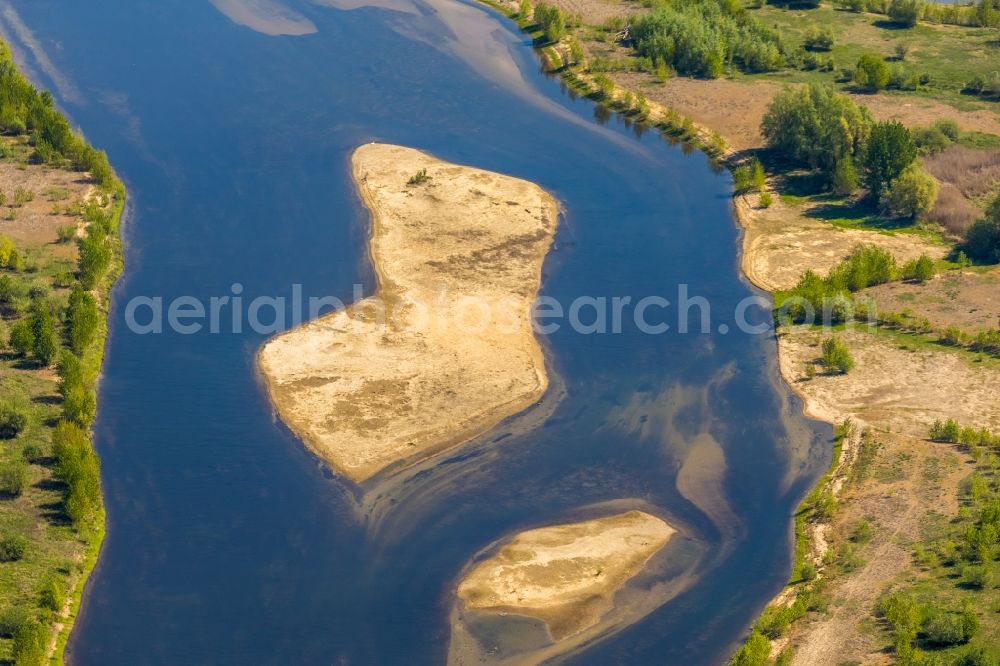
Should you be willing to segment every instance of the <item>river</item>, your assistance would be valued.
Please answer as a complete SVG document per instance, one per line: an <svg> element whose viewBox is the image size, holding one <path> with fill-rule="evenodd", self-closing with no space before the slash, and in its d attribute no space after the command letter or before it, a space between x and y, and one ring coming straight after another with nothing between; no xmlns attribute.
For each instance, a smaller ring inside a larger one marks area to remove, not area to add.
<svg viewBox="0 0 1000 666"><path fill-rule="evenodd" d="M788 578L791 552L791 514L829 458L831 431L801 418L799 403L778 380L773 337L739 331L732 313L754 291L738 274L739 233L730 211L731 181L705 158L597 113L589 101L572 99L540 71L530 44L511 22L488 9L451 0L396 0L346 11L322 1L148 0L3 0L0 20L28 74L49 90L91 142L106 150L129 190L126 271L116 291L95 432L106 492L109 531L67 651L72 664L442 664L447 654L452 593L461 567L486 544L525 527L556 521L590 504L626 498L639 500L686 526L706 549L704 571L695 585L636 624L565 659L580 664L717 664L728 658L761 608ZM332 476L275 418L256 375L254 356L268 334L250 331L138 334L126 325L126 305L136 297L256 296L331 295L350 301L356 282L369 294L375 283L365 255L366 214L352 186L348 158L354 146L375 140L417 147L444 159L531 179L553 193L565 207L556 246L546 262L542 293L566 304L581 296L677 299L682 284L712 305L710 331L681 333L677 310L659 310L670 331L650 335L626 320L621 333L583 333L566 326L546 336L551 369L566 393L542 426L460 451L379 497ZM715 441L725 459L679 484L678 470L695 441ZM751 308L750 319L768 321L766 309Z"/></svg>

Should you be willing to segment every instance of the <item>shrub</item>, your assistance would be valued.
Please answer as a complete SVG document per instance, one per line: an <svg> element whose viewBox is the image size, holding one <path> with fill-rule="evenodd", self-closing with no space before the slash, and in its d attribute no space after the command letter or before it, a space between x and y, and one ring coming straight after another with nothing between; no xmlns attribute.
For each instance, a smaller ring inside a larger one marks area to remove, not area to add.
<svg viewBox="0 0 1000 666"><path fill-rule="evenodd" d="M13 638L12 655L15 666L40 666L47 661L47 645L48 633L42 625L32 619L21 625Z"/></svg>
<svg viewBox="0 0 1000 666"><path fill-rule="evenodd" d="M754 630L749 636L746 642L733 656L729 662L730 666L765 666L768 662L770 651L770 641L762 634L758 631Z"/></svg>
<svg viewBox="0 0 1000 666"><path fill-rule="evenodd" d="M821 363L828 372L836 372L842 374L849 372L854 367L854 361L846 345L841 339L835 337L831 337L824 340L822 344L822 350Z"/></svg>
<svg viewBox="0 0 1000 666"><path fill-rule="evenodd" d="M941 132L953 142L958 142L961 137L961 131L957 122L951 119L940 119L934 123L933 127Z"/></svg>
<svg viewBox="0 0 1000 666"><path fill-rule="evenodd" d="M962 569L962 576L964 584L969 587L977 589L982 589L990 587L992 583L992 574L988 567L981 565L968 565Z"/></svg>
<svg viewBox="0 0 1000 666"><path fill-rule="evenodd" d="M69 242L76 237L76 229L75 225L68 225L64 226L60 226L57 230L57 236L58 242L64 244Z"/></svg>
<svg viewBox="0 0 1000 666"><path fill-rule="evenodd" d="M427 182L430 178L427 174L426 167L418 171L412 176L408 179L407 184L410 185L419 185Z"/></svg>
<svg viewBox="0 0 1000 666"><path fill-rule="evenodd" d="M859 245L853 248L851 253L843 262L832 269L826 281L835 290L848 290L852 292L892 281L897 277L897 267L895 259L888 251L875 245Z"/></svg>
<svg viewBox="0 0 1000 666"><path fill-rule="evenodd" d="M66 594L65 587L60 579L56 576L52 576L45 581L40 591L40 605L45 608L55 612L61 611L66 601Z"/></svg>
<svg viewBox="0 0 1000 666"><path fill-rule="evenodd" d="M895 44L894 49L895 56L897 60L901 61L905 60L910 48L909 44L903 42L899 42Z"/></svg>
<svg viewBox="0 0 1000 666"><path fill-rule="evenodd" d="M100 505L100 482L98 461L87 435L79 426L66 421L62 421L56 425L52 436L56 460L56 474L68 485L64 503L67 515L78 525L87 521L95 515Z"/></svg>
<svg viewBox="0 0 1000 666"><path fill-rule="evenodd" d="M22 606L9 606L0 611L0 637L10 638L13 637L23 624L30 620L30 616L26 608Z"/></svg>
<svg viewBox="0 0 1000 666"><path fill-rule="evenodd" d="M936 201L939 190L939 183L914 161L897 178L891 181L880 197L880 206L883 213L889 215L904 218L916 218L926 214L932 209Z"/></svg>
<svg viewBox="0 0 1000 666"><path fill-rule="evenodd" d="M84 352L94 339L100 322L100 317L94 297L88 292L77 286L70 295L67 313L67 334L72 350L79 355Z"/></svg>
<svg viewBox="0 0 1000 666"><path fill-rule="evenodd" d="M536 6L534 12L534 19L541 28L544 34L545 38L548 42L555 42L561 39L566 33L566 16L560 9L544 2L539 2Z"/></svg>
<svg viewBox="0 0 1000 666"><path fill-rule="evenodd" d="M968 228L963 250L970 258L983 263L1000 263L1000 195L997 195L988 207L986 215L981 219L976 221Z"/></svg>
<svg viewBox="0 0 1000 666"><path fill-rule="evenodd" d="M13 400L8 399L0 404L0 438L11 439L18 436L27 426L29 421L28 410Z"/></svg>
<svg viewBox="0 0 1000 666"><path fill-rule="evenodd" d="M770 192L765 191L760 194L759 203L760 207L765 209L770 207L773 203L773 198Z"/></svg>
<svg viewBox="0 0 1000 666"><path fill-rule="evenodd" d="M862 88L869 91L874 92L884 89L888 85L890 77L890 71L888 66L881 57L874 54L863 54L859 60L856 66L854 77L854 81Z"/></svg>
<svg viewBox="0 0 1000 666"><path fill-rule="evenodd" d="M953 419L949 419L943 422L938 420L930 427L929 436L931 440L939 442L957 443L960 435L960 425Z"/></svg>
<svg viewBox="0 0 1000 666"><path fill-rule="evenodd" d="M923 7L923 2L920 0L892 0L888 10L888 15L891 20L899 25L907 27L911 27L915 26L921 14Z"/></svg>
<svg viewBox="0 0 1000 666"><path fill-rule="evenodd" d="M30 478L29 471L26 464L23 460L16 460L0 465L0 493L12 496L19 496L30 483Z"/></svg>
<svg viewBox="0 0 1000 666"><path fill-rule="evenodd" d="M29 463L38 463L43 459L44 454L40 446L33 443L29 443L22 448L22 458Z"/></svg>
<svg viewBox="0 0 1000 666"><path fill-rule="evenodd" d="M835 168L832 180L832 189L835 194L842 196L848 196L854 193L858 187L858 176L854 165L854 161L849 154L838 161Z"/></svg>
<svg viewBox="0 0 1000 666"><path fill-rule="evenodd" d="M978 630L979 626L978 620L973 612L969 610L958 613L948 612L935 608L931 608L922 624L922 633L925 640L932 645L941 646L949 646L968 642Z"/></svg>
<svg viewBox="0 0 1000 666"><path fill-rule="evenodd" d="M927 254L922 254L919 258L908 261L901 270L901 279L914 281L922 283L933 278L936 272L934 262Z"/></svg>
<svg viewBox="0 0 1000 666"><path fill-rule="evenodd" d="M747 164L737 167L733 170L734 186L738 192L746 192L752 190L759 190L765 186L766 177L762 165L758 159L754 156Z"/></svg>
<svg viewBox="0 0 1000 666"><path fill-rule="evenodd" d="M950 146L953 142L939 127L934 126L913 129L911 134L920 154L925 155L940 153Z"/></svg>
<svg viewBox="0 0 1000 666"><path fill-rule="evenodd" d="M0 562L14 562L22 559L28 549L29 543L25 536L18 534L5 534L0 540Z"/></svg>
<svg viewBox="0 0 1000 666"><path fill-rule="evenodd" d="M833 32L828 26L818 27L814 25L807 30L804 42L804 46L807 50L816 51L829 51L833 48L834 42Z"/></svg>
<svg viewBox="0 0 1000 666"><path fill-rule="evenodd" d="M853 542L861 544L869 543L874 536L875 532L873 527L868 519L860 519L854 526L851 532L850 539Z"/></svg>

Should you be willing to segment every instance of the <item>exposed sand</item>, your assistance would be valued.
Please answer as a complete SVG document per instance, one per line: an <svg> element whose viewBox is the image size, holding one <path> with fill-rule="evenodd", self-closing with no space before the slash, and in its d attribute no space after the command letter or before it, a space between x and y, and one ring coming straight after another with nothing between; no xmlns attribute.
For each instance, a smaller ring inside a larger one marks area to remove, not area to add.
<svg viewBox="0 0 1000 666"><path fill-rule="evenodd" d="M902 233L891 234L861 229L847 229L807 216L808 210L800 206L786 204L776 197L773 204L767 209L756 208L756 194L736 196L734 200L736 216L744 230L742 264L745 275L756 285L765 290L772 291L792 288L808 269L823 275L849 255L857 244L874 244L889 251L900 264L926 253L934 259L942 258L950 251L947 246L934 243L922 236Z"/></svg>
<svg viewBox="0 0 1000 666"><path fill-rule="evenodd" d="M540 285L542 264L557 225L558 205L552 197L531 182L463 166L449 164L410 148L372 143L358 148L352 157L353 176L373 217L369 252L380 282L377 295L271 339L260 351L260 367L279 415L316 453L353 481L361 482L394 463L419 460L473 438L540 399L548 384L542 350L531 329L530 309ZM430 179L416 186L406 182L423 168Z"/></svg>
<svg viewBox="0 0 1000 666"><path fill-rule="evenodd" d="M582 522L534 529L521 533L495 555L477 565L458 586L458 596L467 608L508 611L542 620L556 640L593 626L612 607L614 595L671 538L676 531L661 519L640 511L633 511Z"/></svg>

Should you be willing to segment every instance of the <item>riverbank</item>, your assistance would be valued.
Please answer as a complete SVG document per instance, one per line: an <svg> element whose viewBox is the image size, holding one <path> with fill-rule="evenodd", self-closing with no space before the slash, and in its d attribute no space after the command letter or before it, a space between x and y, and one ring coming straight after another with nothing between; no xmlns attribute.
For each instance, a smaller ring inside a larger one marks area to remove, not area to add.
<svg viewBox="0 0 1000 666"><path fill-rule="evenodd" d="M876 605L881 596L899 587L898 574L920 575L917 564L891 565L907 551L886 546L896 537L922 542L919 526L943 506L954 516L968 476L957 473L935 475L940 487L932 502L917 485L901 485L900 491L914 496L902 525L891 523L899 507L879 506L880 516L870 515L882 481L854 475L860 459L882 466L902 454L933 462L942 460L941 445L925 441L931 424L953 418L977 428L994 428L998 418L990 388L997 381L993 361L946 343L945 327L974 318L960 314L963 301L972 309L1000 307L996 295L985 299L981 293L996 281L997 270L971 272L951 262L956 228L888 223L856 203L808 191L808 174L773 160L760 188L734 195L734 214L743 232L741 267L749 282L771 294L793 288L807 270L825 276L860 244L886 249L900 266L925 255L945 274L928 284L949 283L948 289L920 286L892 311L875 289L858 296L875 299L888 324L864 333L829 331L855 356L857 369L845 375L820 372L819 360L824 331L782 326L776 338L781 379L803 400L806 415L839 426L832 467L796 513L795 563L790 586L769 606L736 659L741 664L767 663L838 664L847 659L865 659L882 650L891 636L863 625L878 622ZM689 79L646 68L627 42L632 20L648 11L627 3L610 4L556 0L566 27L546 30L525 11L532 6L510 2L498 7L536 39L543 63L572 89L634 124L659 128L668 139L686 142L734 170L764 148L760 121L780 85L732 71L724 79ZM918 131L943 117L956 121L960 134L937 162L990 164L1000 136L1000 118L989 102L952 95L953 76L978 70L980 51L971 51L954 72L946 62L934 65L951 78L913 92L875 95L853 92L854 100L869 107L877 120L897 120ZM971 171L957 166L947 172L937 169L949 194L928 217L947 221L957 205L966 223L1000 179L987 170ZM808 10L796 12L765 6L756 10L781 19L797 15L787 29L801 39ZM862 519L879 530L878 537L855 545L851 532ZM973 469L966 450L944 456L967 474ZM971 41L983 38L949 25L947 39ZM916 30L920 63L934 31ZM863 33L835 33L831 39L838 44L869 36L868 26ZM934 319L937 326L908 337L908 321L922 327L923 318ZM838 22L870 23L869 15L845 13ZM846 603L855 611L837 614L824 609ZM958 333L970 340L981 332L965 325ZM878 454L864 443L879 440ZM862 548L871 561L859 566ZM822 78L818 72L793 83ZM942 291L953 306L941 307ZM950 606L969 602L948 598Z"/></svg>
<svg viewBox="0 0 1000 666"><path fill-rule="evenodd" d="M530 311L541 284L541 268L557 225L558 205L543 189L526 181L438 160L420 151L397 146L374 144L359 147L352 156L352 173L360 195L371 213L370 256L379 282L375 295L273 338L260 350L259 364L271 398L281 418L315 453L358 484L387 468L417 462L473 438L538 401L549 386L542 349L531 328Z"/></svg>
<svg viewBox="0 0 1000 666"><path fill-rule="evenodd" d="M2 439L0 525L3 555L0 568L0 657L18 664L62 663L62 654L76 617L87 580L96 564L104 536L104 512L97 460L88 430L98 408L96 390L103 359L111 292L123 265L119 231L126 195L103 155L72 134L64 117L52 105L51 97L34 89L15 67L5 46L2 59L11 65L0 82L10 104L0 148L0 332L3 349L0 365ZM48 145L32 138L24 128L30 123L34 130L54 137Z"/></svg>

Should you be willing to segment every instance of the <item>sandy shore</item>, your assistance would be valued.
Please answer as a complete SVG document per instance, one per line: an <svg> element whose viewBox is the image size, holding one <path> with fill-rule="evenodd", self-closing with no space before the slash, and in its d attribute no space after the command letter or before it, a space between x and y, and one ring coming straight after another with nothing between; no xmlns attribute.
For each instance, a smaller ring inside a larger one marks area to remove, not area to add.
<svg viewBox="0 0 1000 666"><path fill-rule="evenodd" d="M492 557L478 564L459 584L458 596L467 609L484 609L506 611L543 620L554 639L558 640L596 624L613 605L613 597L676 532L663 520L644 512L634 511L581 522L540 528L521 533Z"/></svg>
<svg viewBox="0 0 1000 666"><path fill-rule="evenodd" d="M353 177L371 214L370 256L379 280L378 293L343 310L330 314L270 340L260 351L259 364L273 402L281 418L314 451L350 479L361 482L394 463L417 461L468 440L539 400L548 385L542 350L531 328L530 309L540 286L542 264L559 219L557 202L537 185L511 177L444 162L414 149L370 143L357 149L352 158ZM425 169L426 181L408 182Z"/></svg>

